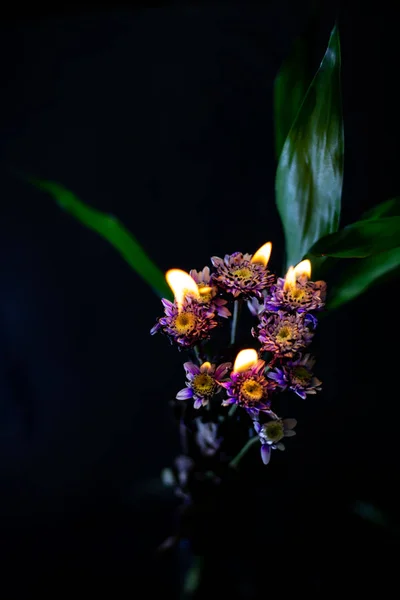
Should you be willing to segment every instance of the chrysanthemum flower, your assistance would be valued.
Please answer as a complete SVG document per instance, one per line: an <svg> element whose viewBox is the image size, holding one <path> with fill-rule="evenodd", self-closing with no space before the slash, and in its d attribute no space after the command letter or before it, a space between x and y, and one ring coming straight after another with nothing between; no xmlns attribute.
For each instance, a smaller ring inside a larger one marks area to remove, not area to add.
<svg viewBox="0 0 400 600"><path fill-rule="evenodd" d="M274 281L274 277L263 264L256 262L251 262L252 254L244 254L236 252L231 255L225 255L224 259L215 256L210 259L216 271L212 276L212 281L216 283L221 289L233 295L235 299L240 297L245 299L256 296L262 299L262 291L271 285Z"/></svg>
<svg viewBox="0 0 400 600"><path fill-rule="evenodd" d="M226 306L227 300L217 297L218 290L217 286L212 284L211 279L210 270L208 266L205 266L202 271L191 270L189 274L197 284L200 296L197 301L201 304L207 304L212 309L221 317L227 318L232 315Z"/></svg>
<svg viewBox="0 0 400 600"><path fill-rule="evenodd" d="M276 386L264 376L265 361L261 360L257 360L257 362L247 370L238 372L232 371L229 380L218 384L226 389L228 397L221 405L226 406L235 403L243 407L253 414L256 411L268 411L270 407L269 395Z"/></svg>
<svg viewBox="0 0 400 600"><path fill-rule="evenodd" d="M280 441L285 437L291 437L297 434L293 430L297 423L296 419L289 418L281 420L282 419L268 421L262 425L258 422L254 422L254 427L259 437L261 444L261 457L264 464L268 464L271 456L271 450L274 449L285 450L285 445Z"/></svg>
<svg viewBox="0 0 400 600"><path fill-rule="evenodd" d="M276 384L284 390L289 389L295 392L300 398L305 399L308 394L314 394L321 389L322 382L313 375L312 370L315 363L315 359L311 357L309 353L294 360L289 361L280 368L276 368L272 371L268 373L268 377L276 382Z"/></svg>
<svg viewBox="0 0 400 600"><path fill-rule="evenodd" d="M314 282L308 281L304 278L300 278L292 285L288 285L284 278L278 278L277 283L271 287L266 297L264 306L266 311L276 311L281 310L292 311L296 311L300 313L315 310L320 310L324 307L325 293L324 288L319 285L325 282Z"/></svg>
<svg viewBox="0 0 400 600"><path fill-rule="evenodd" d="M208 362L203 363L200 367L191 362L187 362L183 365L186 372L187 380L186 387L179 391L176 397L179 400L185 400L193 398L194 402L194 408L199 408L208 404L213 395L221 391L221 389L218 385L231 367L231 363L223 363L217 367L215 365Z"/></svg>
<svg viewBox="0 0 400 600"><path fill-rule="evenodd" d="M176 304L162 298L165 316L158 319L156 325L151 329L150 334L153 335L159 331L167 335L170 339L171 343L175 342L181 347L188 348L192 347L202 340L209 339L211 330L219 324L215 319L215 313L209 305L199 303L195 297L187 296L184 301L180 310Z"/></svg>
<svg viewBox="0 0 400 600"><path fill-rule="evenodd" d="M275 353L278 356L291 358L294 353L307 346L311 341L314 334L311 328L312 325L307 314L302 313L298 313L291 315L279 310L278 312L269 314L265 313L261 315L260 322L257 328L259 333L253 328L252 332L254 337L257 337L262 346L261 350Z"/></svg>

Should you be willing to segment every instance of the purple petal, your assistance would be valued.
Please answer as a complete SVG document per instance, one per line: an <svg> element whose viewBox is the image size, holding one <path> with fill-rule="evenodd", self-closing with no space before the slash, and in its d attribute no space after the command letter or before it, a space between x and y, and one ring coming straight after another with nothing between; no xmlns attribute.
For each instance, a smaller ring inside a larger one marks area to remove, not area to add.
<svg viewBox="0 0 400 600"><path fill-rule="evenodd" d="M222 402L222 406L228 406L234 403L235 403L235 399L231 397L226 399Z"/></svg>
<svg viewBox="0 0 400 600"><path fill-rule="evenodd" d="M194 376L199 374L200 372L200 368L192 362L188 361L189 362L185 362L183 366L187 374L190 374Z"/></svg>
<svg viewBox="0 0 400 600"><path fill-rule="evenodd" d="M202 398L197 397L195 401L194 402L194 407L195 409L199 409L202 406L203 400Z"/></svg>
<svg viewBox="0 0 400 600"><path fill-rule="evenodd" d="M202 274L202 278L204 283L209 283L210 279L210 270L208 266L205 266L203 269Z"/></svg>
<svg viewBox="0 0 400 600"><path fill-rule="evenodd" d="M222 378L231 368L232 364L230 362L226 362L221 364L216 368L215 373L215 379L218 380Z"/></svg>
<svg viewBox="0 0 400 600"><path fill-rule="evenodd" d="M226 318L230 317L232 313L230 312L228 308L220 306L217 306L217 313L220 317L225 318Z"/></svg>
<svg viewBox="0 0 400 600"><path fill-rule="evenodd" d="M260 432L262 428L261 424L257 421L254 421L253 424L254 428L257 434L258 433Z"/></svg>
<svg viewBox="0 0 400 600"><path fill-rule="evenodd" d="M212 257L211 256L211 261L214 267L216 267L216 268L222 265L223 265L223 260L220 258L216 256Z"/></svg>
<svg viewBox="0 0 400 600"><path fill-rule="evenodd" d="M271 449L269 445L265 444L264 443L261 447L261 457L264 464L266 465L269 463L271 456Z"/></svg>
<svg viewBox="0 0 400 600"><path fill-rule="evenodd" d="M176 396L176 399L179 400L186 400L193 397L193 390L190 388L185 388L181 390L180 390Z"/></svg>
<svg viewBox="0 0 400 600"><path fill-rule="evenodd" d="M161 327L160 323L158 321L152 328L150 331L150 335L153 335L158 332L158 331Z"/></svg>

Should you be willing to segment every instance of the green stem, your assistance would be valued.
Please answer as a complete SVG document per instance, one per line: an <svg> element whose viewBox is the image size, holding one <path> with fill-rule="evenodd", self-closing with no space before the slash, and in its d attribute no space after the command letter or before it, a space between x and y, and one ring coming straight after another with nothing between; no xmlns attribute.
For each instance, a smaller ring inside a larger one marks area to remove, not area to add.
<svg viewBox="0 0 400 600"><path fill-rule="evenodd" d="M231 332L230 341L231 347L235 342L236 333L238 318L240 305L240 301L235 299L234 303L233 314L231 326Z"/></svg>
<svg viewBox="0 0 400 600"><path fill-rule="evenodd" d="M237 407L237 405L235 402L231 407L228 412L228 417L229 417L233 416L236 411Z"/></svg>
<svg viewBox="0 0 400 600"><path fill-rule="evenodd" d="M245 455L252 445L259 441L259 440L258 436L253 436L255 437L250 438L247 442L235 457L230 461L229 466L233 468L236 468L238 464L244 455Z"/></svg>
<svg viewBox="0 0 400 600"><path fill-rule="evenodd" d="M200 355L200 351L198 347L199 346L194 346L194 350L195 356L200 366L202 363L201 357Z"/></svg>

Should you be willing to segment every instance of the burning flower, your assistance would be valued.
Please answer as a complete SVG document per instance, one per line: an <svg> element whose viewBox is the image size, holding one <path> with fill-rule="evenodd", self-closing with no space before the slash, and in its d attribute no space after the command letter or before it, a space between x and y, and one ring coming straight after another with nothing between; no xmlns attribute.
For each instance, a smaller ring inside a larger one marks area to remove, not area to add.
<svg viewBox="0 0 400 600"><path fill-rule="evenodd" d="M315 320L310 320L309 315L302 313L297 313L292 315L288 314L283 311L279 311L271 314L265 313L261 315L257 334L254 328L252 329L253 336L258 338L262 346L261 350L275 353L278 356L291 358L297 351L309 345L314 334L311 328L315 324Z"/></svg>
<svg viewBox="0 0 400 600"><path fill-rule="evenodd" d="M297 359L289 361L280 368L275 368L274 371L268 373L268 377L276 382L276 384L284 390L289 389L295 392L300 398L305 399L308 394L314 394L321 389L322 382L317 379L312 373L312 369L315 363L315 359L311 358L310 354L306 354Z"/></svg>
<svg viewBox="0 0 400 600"><path fill-rule="evenodd" d="M236 252L231 255L225 255L224 259L215 256L210 259L216 271L212 276L212 281L216 283L219 287L228 293L232 294L234 298L242 298L257 297L262 298L262 291L272 285L275 277L268 271L267 266L271 250L271 245L269 242L261 247L254 255Z"/></svg>
<svg viewBox="0 0 400 600"><path fill-rule="evenodd" d="M223 363L216 368L216 365L208 362L203 363L200 367L191 362L187 362L183 365L186 372L187 380L186 387L179 391L176 397L179 400L185 400L193 398L194 402L194 408L197 409L208 404L213 395L221 391L221 388L217 385L221 383L223 378L231 367L231 363Z"/></svg>
<svg viewBox="0 0 400 600"><path fill-rule="evenodd" d="M190 275L197 285L199 293L198 303L203 304L208 304L220 317L227 318L231 316L231 312L226 307L227 301L217 296L218 290L217 286L211 284L211 278L209 266L205 266L202 271L191 270Z"/></svg>
<svg viewBox="0 0 400 600"><path fill-rule="evenodd" d="M209 339L211 330L217 326L218 322L214 319L215 315L214 311L207 305L199 304L195 298L187 296L180 310L177 304L164 299L162 301L164 308L165 316L158 319L156 325L151 329L150 334L153 335L159 331L165 334L170 338L171 342L175 342L181 347L190 348L197 344L199 341Z"/></svg>
<svg viewBox="0 0 400 600"><path fill-rule="evenodd" d="M256 411L269 411L270 405L269 394L276 386L263 375L265 367L265 361L259 359L255 350L250 349L241 351L237 356L233 370L228 381L219 384L227 390L228 398L222 402L223 406L227 406L235 403L243 407L252 414Z"/></svg>
<svg viewBox="0 0 400 600"><path fill-rule="evenodd" d="M285 445L280 441L285 437L291 437L297 434L294 429L297 424L296 419L289 418L281 420L281 419L268 421L262 425L256 421L254 423L254 427L259 437L261 444L261 456L262 460L265 465L269 463L272 449L285 450Z"/></svg>
<svg viewBox="0 0 400 600"><path fill-rule="evenodd" d="M324 281L314 282L309 281L311 274L311 264L309 260L304 260L295 267L290 267L285 278L278 278L276 285L272 285L266 297L264 307L266 311L276 311L281 310L303 312L314 310L321 310L325 304L326 290L326 285Z"/></svg>

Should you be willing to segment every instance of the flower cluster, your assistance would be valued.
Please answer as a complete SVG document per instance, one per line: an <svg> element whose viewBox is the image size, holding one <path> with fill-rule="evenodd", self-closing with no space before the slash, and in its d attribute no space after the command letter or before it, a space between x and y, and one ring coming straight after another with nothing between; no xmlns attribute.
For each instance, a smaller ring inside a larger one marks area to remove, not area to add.
<svg viewBox="0 0 400 600"><path fill-rule="evenodd" d="M282 440L295 434L296 419L279 417L277 411L281 392L292 392L302 399L321 390L321 383L312 371L316 360L306 350L312 341L318 321L317 315L324 307L326 296L326 283L321 281L311 282L311 263L306 260L289 269L285 277L276 278L267 268L272 244L266 243L253 255L236 252L223 258L211 257L212 267L206 266L200 271L192 270L188 273L175 269L167 272L166 277L174 295L174 302L163 299L164 315L158 319L150 334L161 332L181 350L188 352L191 358L183 364L186 375L185 387L176 393L176 400L195 409L195 413L184 411L185 417L195 414L191 423L184 421L184 428L193 432L193 438L202 457L217 457L225 443L220 431L221 421L228 427L238 408L253 424L250 440L261 442L261 457L264 464L269 464L272 449L285 449ZM251 333L258 347L239 350L236 340L237 324L240 307L247 306L255 321ZM224 323L230 323L230 334L224 347L211 350L214 329L223 328L218 340L223 339ZM236 348L236 360L232 354Z"/></svg>

